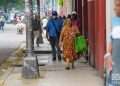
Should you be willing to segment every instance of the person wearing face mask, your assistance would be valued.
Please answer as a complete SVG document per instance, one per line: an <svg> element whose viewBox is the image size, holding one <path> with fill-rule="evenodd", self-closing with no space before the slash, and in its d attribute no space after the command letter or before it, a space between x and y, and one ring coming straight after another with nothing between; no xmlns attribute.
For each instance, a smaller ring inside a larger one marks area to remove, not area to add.
<svg viewBox="0 0 120 86"><path fill-rule="evenodd" d="M52 56L53 56L52 60L55 61L56 61L56 57L58 57L58 60L61 61L61 54L60 49L58 45L60 33L62 28L62 24L59 18L58 19L58 15L56 11L54 11L53 10L52 15L49 19L46 27L46 36L48 40L50 43L52 50Z"/></svg>
<svg viewBox="0 0 120 86"><path fill-rule="evenodd" d="M69 70L70 68L70 64L73 69L74 67L74 62L77 58L77 55L75 51L74 44L74 39L77 33L78 35L79 31L77 27L76 28L72 26L72 22L71 17L68 16L66 20L66 22L61 32L59 44L60 47L62 47L63 51L64 60L66 64L66 69Z"/></svg>

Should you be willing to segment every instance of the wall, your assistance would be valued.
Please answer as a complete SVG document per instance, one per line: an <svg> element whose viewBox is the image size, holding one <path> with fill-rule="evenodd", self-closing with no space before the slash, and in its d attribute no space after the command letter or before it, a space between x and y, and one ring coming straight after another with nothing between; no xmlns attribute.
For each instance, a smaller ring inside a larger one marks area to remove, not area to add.
<svg viewBox="0 0 120 86"><path fill-rule="evenodd" d="M63 0L66 2L67 14L71 14L72 12L72 0Z"/></svg>
<svg viewBox="0 0 120 86"><path fill-rule="evenodd" d="M82 13L87 13L87 12L85 12L86 8L86 6L84 10L84 7L82 5L82 0L75 0L76 4L75 2L75 7L77 12L81 18L81 25L87 24L88 23L88 29L89 30L86 30L88 34L88 39L90 50L90 64L91 62L92 66L96 66L94 67L100 72L98 73L102 75L104 71L104 56L106 48L106 8L105 10L106 6L106 1L104 0L87 0L88 4L89 5L85 5L88 6L88 10L88 15L86 14L82 15L84 14ZM86 21L87 18L82 18L84 17L82 16L86 17L85 16L88 17L88 22ZM85 30L82 25L82 30L83 32L83 28ZM85 24L84 20L85 21L87 22ZM83 0L84 2L86 1L84 0Z"/></svg>
<svg viewBox="0 0 120 86"><path fill-rule="evenodd" d="M73 7L73 2L72 4L73 0L64 0L64 2L63 7L58 6L60 7L58 7L59 11L58 9L60 15L63 16L64 15L68 16L67 15L72 13Z"/></svg>
<svg viewBox="0 0 120 86"><path fill-rule="evenodd" d="M95 68L95 1L93 0L88 0L88 39L89 45L89 49L90 53L89 51L90 61L90 65L94 66Z"/></svg>

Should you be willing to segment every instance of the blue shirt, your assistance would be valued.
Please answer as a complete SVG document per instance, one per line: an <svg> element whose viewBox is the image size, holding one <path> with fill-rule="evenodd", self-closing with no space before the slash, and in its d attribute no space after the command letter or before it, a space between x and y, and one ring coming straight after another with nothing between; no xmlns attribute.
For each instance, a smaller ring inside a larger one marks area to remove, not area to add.
<svg viewBox="0 0 120 86"><path fill-rule="evenodd" d="M118 26L120 26L120 17L113 17L112 20L112 27ZM112 29L113 29L114 28L112 28Z"/></svg>
<svg viewBox="0 0 120 86"><path fill-rule="evenodd" d="M58 34L61 30L62 26L61 19L60 21L57 17L56 19L50 19L47 24L47 32L50 37L56 37L57 39L58 35Z"/></svg>
<svg viewBox="0 0 120 86"><path fill-rule="evenodd" d="M112 18L112 31L114 30L116 28L114 27L120 26L120 17L116 17L118 16ZM111 42L112 40L112 33L111 31L111 33L109 35L108 42Z"/></svg>

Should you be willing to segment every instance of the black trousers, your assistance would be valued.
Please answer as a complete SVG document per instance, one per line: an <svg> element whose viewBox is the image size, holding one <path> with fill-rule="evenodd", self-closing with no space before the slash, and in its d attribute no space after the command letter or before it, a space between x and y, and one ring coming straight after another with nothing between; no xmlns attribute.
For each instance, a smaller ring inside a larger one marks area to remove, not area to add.
<svg viewBox="0 0 120 86"><path fill-rule="evenodd" d="M56 58L57 55L58 59L61 59L61 54L59 46L59 40L55 37L50 37L50 39L49 39L52 50L53 59L57 59Z"/></svg>

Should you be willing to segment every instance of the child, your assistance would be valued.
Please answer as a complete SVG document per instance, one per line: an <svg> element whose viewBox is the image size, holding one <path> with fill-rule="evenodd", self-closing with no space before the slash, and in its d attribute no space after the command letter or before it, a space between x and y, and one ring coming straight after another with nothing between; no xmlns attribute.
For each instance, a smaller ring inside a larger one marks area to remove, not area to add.
<svg viewBox="0 0 120 86"><path fill-rule="evenodd" d="M116 15L116 16L112 18L112 30L110 34L109 39L108 38L109 42L108 40L107 52L105 56L106 59L105 60L106 65L108 65L108 68L106 69L111 69L108 71L112 73L110 73L111 75L110 74L111 78L110 82L111 81L110 83L113 85L111 86L120 86L120 79L117 78L120 78L120 0L115 0L114 4L115 4L114 10Z"/></svg>

